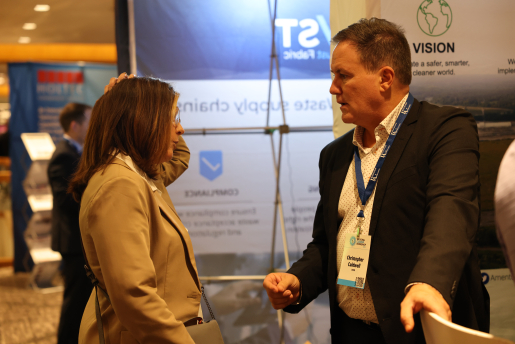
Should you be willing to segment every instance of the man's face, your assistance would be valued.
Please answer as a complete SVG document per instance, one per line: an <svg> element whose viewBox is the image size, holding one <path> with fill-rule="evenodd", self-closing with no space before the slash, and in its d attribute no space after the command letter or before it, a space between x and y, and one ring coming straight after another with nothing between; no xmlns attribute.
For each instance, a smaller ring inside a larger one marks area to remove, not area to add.
<svg viewBox="0 0 515 344"><path fill-rule="evenodd" d="M336 96L336 100L341 106L342 118L343 122L359 125L366 128L373 122L373 118L377 115L377 109L381 101L380 89L381 77L379 72L372 73L368 72L360 60L360 56L352 42L348 41L343 41L338 44L333 52L331 66L331 71L335 76L330 88L330 93Z"/></svg>
<svg viewBox="0 0 515 344"><path fill-rule="evenodd" d="M78 139L77 141L82 144L84 144L84 143L89 125L89 123L91 116L92 109L86 109L84 113L85 118L83 122L81 123L77 123L77 135Z"/></svg>

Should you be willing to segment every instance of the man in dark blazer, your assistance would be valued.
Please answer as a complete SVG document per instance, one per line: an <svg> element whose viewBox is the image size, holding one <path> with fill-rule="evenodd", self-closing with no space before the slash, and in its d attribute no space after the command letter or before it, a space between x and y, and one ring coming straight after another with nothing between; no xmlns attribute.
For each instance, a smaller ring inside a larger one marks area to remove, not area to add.
<svg viewBox="0 0 515 344"><path fill-rule="evenodd" d="M322 150L320 158L320 200L315 216L313 237L302 257L285 273L269 273L263 284L274 307L296 314L322 292L329 289L332 343L425 343L418 313L423 308L463 326L487 332L489 328L489 297L482 283L474 241L479 222L479 144L476 124L472 116L461 109L435 106L426 102L419 102L410 95L411 69L410 48L401 28L385 20L373 18L358 22L341 31L332 39L337 45L333 53L331 67L334 78L330 91L341 106L343 122L356 124L356 128L331 143ZM343 256L347 235L359 237L358 226L363 237L371 237L364 288L337 284ZM358 190L359 176L366 182L378 182L364 205ZM384 160L382 167L376 164L382 156Z"/></svg>
<svg viewBox="0 0 515 344"><path fill-rule="evenodd" d="M91 114L91 106L75 103L69 103L62 109L59 120L64 132L63 139L58 143L48 166L48 176L53 196L52 223L52 249L61 253L62 257L62 274L64 281L64 292L58 334L58 344L77 343L81 318L92 290L92 285L85 273L84 266L84 261L81 244L79 222L79 205L67 191L69 181L76 169L80 158Z"/></svg>

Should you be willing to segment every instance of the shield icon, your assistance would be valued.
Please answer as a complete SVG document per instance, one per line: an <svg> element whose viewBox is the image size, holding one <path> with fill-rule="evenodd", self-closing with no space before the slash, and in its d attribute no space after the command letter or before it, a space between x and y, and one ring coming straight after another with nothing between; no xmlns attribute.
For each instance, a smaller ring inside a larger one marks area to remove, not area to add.
<svg viewBox="0 0 515 344"><path fill-rule="evenodd" d="M222 151L200 151L199 157L200 161L200 174L204 177L211 181L212 181L221 175L223 171Z"/></svg>

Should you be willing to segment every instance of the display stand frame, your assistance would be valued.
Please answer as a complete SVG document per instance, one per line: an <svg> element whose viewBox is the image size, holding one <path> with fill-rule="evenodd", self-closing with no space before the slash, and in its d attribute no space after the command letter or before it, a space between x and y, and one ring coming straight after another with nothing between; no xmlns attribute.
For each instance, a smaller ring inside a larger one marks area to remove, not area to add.
<svg viewBox="0 0 515 344"><path fill-rule="evenodd" d="M267 0L272 31L272 40L270 58L269 77L268 102L266 122L266 126L260 127L218 128L202 128L188 129L183 135L211 135L244 134L261 134L270 135L272 156L274 164L275 179L276 183L274 206L274 214L271 243L270 264L269 272L285 272L291 267L290 262L284 217L284 213L280 187L280 174L282 158L282 151L283 135L292 133L305 132L324 132L333 131L333 126L290 127L287 123L285 113L281 82L279 61L276 53L275 34L275 22L277 11L277 6L278 0L272 0L274 3L273 10L269 0ZM137 75L136 43L134 13L134 0L127 0L127 5L129 40L129 57L131 74ZM282 125L276 126L270 126L270 111L274 66L276 71L282 118ZM233 275L229 276L199 276L200 280L208 283L215 282L250 280L263 280L267 275ZM276 239L277 229L277 220L278 216L280 225L284 253L285 269L275 268L275 262ZM284 331L283 310L277 310L278 319L278 323L280 330L280 338L279 343L284 344ZM279 132L279 141L276 154L275 145L273 136L275 132Z"/></svg>

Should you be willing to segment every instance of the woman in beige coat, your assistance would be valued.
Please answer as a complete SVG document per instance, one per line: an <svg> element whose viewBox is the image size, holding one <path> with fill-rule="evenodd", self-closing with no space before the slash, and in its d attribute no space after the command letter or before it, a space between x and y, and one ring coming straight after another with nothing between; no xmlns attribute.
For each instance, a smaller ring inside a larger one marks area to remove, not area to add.
<svg viewBox="0 0 515 344"><path fill-rule="evenodd" d="M193 343L183 323L199 315L201 291L190 238L175 210L165 187L174 181L188 166L189 152L181 136L184 131L179 121L177 105L178 95L169 84L150 78L133 78L120 81L98 100L94 107L80 165L70 185L70 190L81 203L80 220L81 234L87 260L102 289L106 290L110 298L110 303L102 292L98 293L105 343ZM95 290L93 290L82 319L78 343L99 343L99 333L95 311Z"/></svg>

